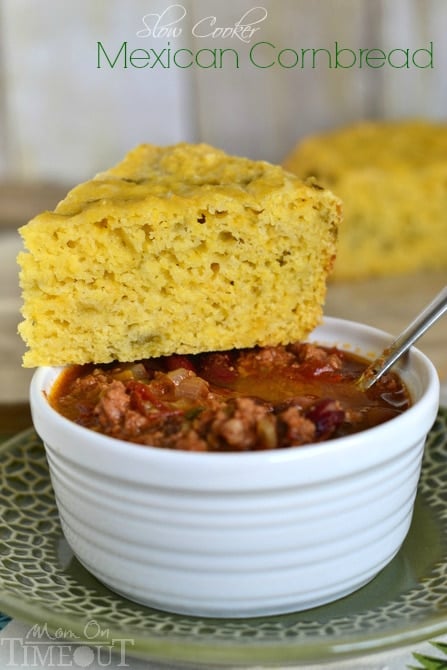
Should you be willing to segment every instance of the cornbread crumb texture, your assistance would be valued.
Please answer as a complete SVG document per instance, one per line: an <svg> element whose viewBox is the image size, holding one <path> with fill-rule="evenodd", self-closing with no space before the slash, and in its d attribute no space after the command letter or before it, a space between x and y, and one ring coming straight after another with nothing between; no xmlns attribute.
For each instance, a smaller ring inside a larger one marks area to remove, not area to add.
<svg viewBox="0 0 447 670"><path fill-rule="evenodd" d="M427 269L447 269L447 124L412 119L407 121L379 122L362 122L352 126L307 138L300 142L284 162L284 167L302 178L312 175L324 186L336 193L343 201L343 223L340 228L337 258L331 277L335 279L352 279L373 276L387 276Z"/></svg>
<svg viewBox="0 0 447 670"><path fill-rule="evenodd" d="M18 330L29 347L23 359L25 367L93 362L128 361L147 357L284 343L304 338L320 322L328 277L336 251L337 226L340 219L340 200L312 182L304 183L281 168L265 162L233 157L209 146L182 144L165 147L142 145L130 152L119 165L74 188L53 212L44 212L20 229L27 251L19 254L24 319Z"/></svg>

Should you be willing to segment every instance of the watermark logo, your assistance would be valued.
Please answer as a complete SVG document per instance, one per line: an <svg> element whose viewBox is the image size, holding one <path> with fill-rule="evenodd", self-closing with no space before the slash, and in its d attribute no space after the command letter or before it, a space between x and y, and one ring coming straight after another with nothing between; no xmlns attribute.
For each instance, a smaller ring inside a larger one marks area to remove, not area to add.
<svg viewBox="0 0 447 670"><path fill-rule="evenodd" d="M130 638L116 638L111 635L109 629L104 629L94 620L90 620L84 627L81 636L68 629L60 628L53 632L49 632L47 623L32 626L23 637L1 638L0 643L2 647L6 648L7 661L5 669L14 668L53 668L57 669L70 668L74 670L96 666L103 668L113 667L122 668L130 667L127 661L128 652L134 644L134 640Z"/></svg>

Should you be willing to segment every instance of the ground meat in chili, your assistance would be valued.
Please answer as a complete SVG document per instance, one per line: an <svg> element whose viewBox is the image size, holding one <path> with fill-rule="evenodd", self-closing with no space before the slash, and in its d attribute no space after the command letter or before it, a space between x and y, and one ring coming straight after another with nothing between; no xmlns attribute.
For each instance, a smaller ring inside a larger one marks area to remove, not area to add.
<svg viewBox="0 0 447 670"><path fill-rule="evenodd" d="M198 355L164 357L123 364L72 366L64 370L54 386L49 399L52 406L63 415L81 425L113 437L141 444L193 451L248 451L289 447L313 443L354 433L388 420L410 407L410 397L399 376L389 372L367 392L360 391L354 383L367 363L351 353L310 343L295 343L290 345L206 353Z"/></svg>

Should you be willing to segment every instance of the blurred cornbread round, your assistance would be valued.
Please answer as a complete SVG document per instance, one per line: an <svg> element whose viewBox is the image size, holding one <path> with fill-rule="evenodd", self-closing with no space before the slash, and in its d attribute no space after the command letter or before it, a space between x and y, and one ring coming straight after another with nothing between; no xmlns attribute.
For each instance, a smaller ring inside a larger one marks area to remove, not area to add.
<svg viewBox="0 0 447 670"><path fill-rule="evenodd" d="M376 276L391 276L428 269L439 270L447 267L447 124L418 119L396 121L366 121L329 132L307 137L298 143L283 163L284 167L302 178L315 177L320 184L331 190L343 200L343 223L340 229L337 258L332 275L332 279L347 280Z"/></svg>

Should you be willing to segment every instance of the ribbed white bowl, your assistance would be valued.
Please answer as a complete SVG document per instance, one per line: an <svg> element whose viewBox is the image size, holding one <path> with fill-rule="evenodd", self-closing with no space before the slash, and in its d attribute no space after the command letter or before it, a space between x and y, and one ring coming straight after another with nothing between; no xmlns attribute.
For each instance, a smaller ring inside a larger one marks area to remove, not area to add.
<svg viewBox="0 0 447 670"><path fill-rule="evenodd" d="M300 610L326 603L354 591L374 577L397 553L410 526L425 438L435 418L439 402L439 383L434 367L424 355L414 348L401 374L410 389L415 403L406 413L382 425L356 435L309 446L249 453L193 453L138 446L100 435L66 420L50 407L45 395L60 372L59 368L39 368L31 383L31 404L35 428L44 441L63 530L72 549L86 568L105 584L129 598L165 610L204 616L255 616ZM390 342L389 335L365 326L327 317L310 338L320 343L341 346L372 357Z"/></svg>

